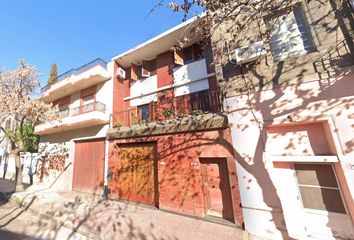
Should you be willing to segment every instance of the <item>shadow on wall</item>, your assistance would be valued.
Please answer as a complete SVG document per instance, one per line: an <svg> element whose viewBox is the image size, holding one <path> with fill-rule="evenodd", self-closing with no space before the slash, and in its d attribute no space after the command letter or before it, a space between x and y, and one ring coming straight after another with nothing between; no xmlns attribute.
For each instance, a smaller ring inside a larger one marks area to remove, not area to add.
<svg viewBox="0 0 354 240"><path fill-rule="evenodd" d="M111 142L111 148L109 169L110 175L109 187L111 190L111 197L118 198L123 195L126 199L141 202L139 198L143 198L150 199L144 204L154 205L166 210L177 211L197 216L204 216L206 212L205 192L204 185L202 178L202 159L211 158L220 163L224 160L230 178L225 180L231 193L231 198L227 197L233 206L233 208L225 203L226 209L221 209L220 212L225 212L224 217L234 222L238 225L242 225L243 221L242 217L233 151L230 141L230 134L229 129L215 131L197 132L147 137L124 140L119 140ZM221 197L226 198L226 189L221 188ZM123 188L118 185L122 182L126 183ZM225 184L215 183L216 187ZM152 178L155 172L155 179ZM196 122L192 124L200 124Z"/></svg>
<svg viewBox="0 0 354 240"><path fill-rule="evenodd" d="M259 129L259 136L253 154L247 155L235 149L236 158L238 163L251 175L255 178L262 191L264 203L271 209L275 207L283 208L275 187L273 182L265 166L263 156L269 136L266 126L272 125L275 119L284 119L284 121L313 121L320 120L325 114L348 119L353 119L353 113L349 111L353 105L353 91L354 87L352 79L353 71L351 68L344 68L337 71L336 79L319 80L315 82L285 87L277 87L270 90L263 90L261 85L259 92L250 91L246 94L235 98L238 106L234 110L230 110L230 114L238 114L239 118L249 119L247 124L245 120L241 123L234 126L238 131L243 132L255 127ZM272 218L277 229L282 232L284 240L289 238L282 211L279 216L272 210ZM353 139L345 143L345 147L344 152L348 154L354 151ZM319 149L313 145L315 152L324 154L323 149ZM276 73L272 82L278 82L277 78L281 75ZM316 88L306 88L306 84L311 84L316 86ZM280 63L276 72L282 72L282 66ZM256 77L262 78L260 74L255 74ZM334 223L328 223L331 227ZM318 137L310 135L311 138ZM353 130L354 125L350 126Z"/></svg>
<svg viewBox="0 0 354 240"><path fill-rule="evenodd" d="M338 11L335 1L331 0L328 15L336 15L338 22L334 29L325 29L326 33L341 30L345 40L338 42L321 54L318 54L318 59L313 59L297 66L299 70L297 74L293 76L294 84L283 82L283 76L290 72L294 73L296 58L293 64L286 64L282 61L274 64L274 68L268 68L273 77L267 76L253 64L246 64L241 68L229 63L225 64L219 77L221 87L226 86L223 92L223 96L235 96L229 102L231 109L229 110L230 116L237 115L237 122L231 128L235 129L236 134L234 141L239 143L243 141L242 134L255 134L257 129L257 134L248 144L256 146L247 151L248 147L234 149L237 163L252 177L248 179L247 175L238 177L247 184L246 190L250 190L254 178L261 189L263 200L267 207L271 209L271 222L273 221L276 229L280 231L283 239L288 239L289 235L284 216L282 211L283 207L275 186L265 165L263 157L266 150L266 144L270 136L266 126L272 125L275 119L285 119L285 121L315 121L326 115L340 118L344 121L354 119L354 114L351 110L354 103L353 96L354 84L352 80L353 72L353 35L348 26L353 26L353 15L344 14L343 9L348 7L345 0L343 7ZM353 154L354 148L354 139L352 138L343 143L343 150L345 154ZM310 147L315 154L329 154L328 149L319 149L317 143L310 141ZM312 72L317 75L317 81L300 85ZM327 227L331 228L336 223L328 221ZM289 139L290 144L294 144L295 139ZM246 42L252 42L252 38L247 40L243 38ZM311 139L319 138L310 134ZM350 125L352 132L354 125ZM325 24L319 27L326 28ZM310 154L304 151L303 155ZM288 149L293 148L289 144Z"/></svg>

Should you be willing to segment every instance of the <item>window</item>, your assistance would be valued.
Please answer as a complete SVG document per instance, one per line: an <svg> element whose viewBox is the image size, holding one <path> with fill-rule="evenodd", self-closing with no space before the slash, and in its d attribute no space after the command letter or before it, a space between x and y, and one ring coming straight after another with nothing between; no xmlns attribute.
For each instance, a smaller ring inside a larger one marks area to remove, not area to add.
<svg viewBox="0 0 354 240"><path fill-rule="evenodd" d="M80 104L79 113L84 113L95 110L96 99L96 95L97 87L96 85L89 88L82 90L80 94L81 100Z"/></svg>
<svg viewBox="0 0 354 240"><path fill-rule="evenodd" d="M272 30L270 38L270 45L272 54L275 61L280 61L286 59L284 58L292 57L308 53L313 51L313 45L312 41L306 21L301 7L296 7L291 12L284 15L278 16L267 21L268 28Z"/></svg>
<svg viewBox="0 0 354 240"><path fill-rule="evenodd" d="M202 51L201 47L197 44L195 44L193 45L183 49L183 56L184 64L187 64L197 60L201 58L202 56Z"/></svg>
<svg viewBox="0 0 354 240"><path fill-rule="evenodd" d="M193 50L193 46L189 46L191 47L188 47L184 49L183 50L184 63L187 64L191 62L193 62L194 58Z"/></svg>
<svg viewBox="0 0 354 240"><path fill-rule="evenodd" d="M58 107L59 113L59 117L67 117L69 114L69 107L71 99L71 97L69 96L62 98L54 102L53 101L53 105L57 105Z"/></svg>
<svg viewBox="0 0 354 240"><path fill-rule="evenodd" d="M59 117L67 117L69 114L69 104L62 104L64 105L60 105L58 106L59 112Z"/></svg>
<svg viewBox="0 0 354 240"><path fill-rule="evenodd" d="M94 95L89 95L84 97L83 96L82 111L84 112L93 111L94 109Z"/></svg>
<svg viewBox="0 0 354 240"><path fill-rule="evenodd" d="M149 119L149 104L144 104L146 105L139 106L140 112L139 110L140 114L140 120L143 121L148 121Z"/></svg>
<svg viewBox="0 0 354 240"><path fill-rule="evenodd" d="M313 209L331 212L342 213L346 213L342 198L335 174L331 165L327 164L294 164L299 189L304 209L305 208Z"/></svg>

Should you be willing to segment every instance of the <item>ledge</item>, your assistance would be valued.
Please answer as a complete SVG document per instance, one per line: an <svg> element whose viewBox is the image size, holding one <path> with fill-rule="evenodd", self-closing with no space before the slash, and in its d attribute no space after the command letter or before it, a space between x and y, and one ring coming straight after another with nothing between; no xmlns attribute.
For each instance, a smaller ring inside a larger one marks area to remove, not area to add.
<svg viewBox="0 0 354 240"><path fill-rule="evenodd" d="M66 117L59 120L50 121L39 125L35 127L34 134L39 135L45 135L50 134L82 128L100 125L109 124L109 114L100 111L94 110L96 111L92 111L85 113Z"/></svg>
<svg viewBox="0 0 354 240"><path fill-rule="evenodd" d="M133 125L129 127L124 127L109 129L107 135L107 139L118 139L133 138L151 136L160 135L164 135L182 133L200 131L214 130L219 129L224 129L228 127L228 123L227 116L221 113L211 113L195 116L191 116L183 118L177 119L165 120L163 121L137 125Z"/></svg>
<svg viewBox="0 0 354 240"><path fill-rule="evenodd" d="M307 156L277 156L271 155L273 156L268 156L268 160L269 159L274 162L317 162L339 162L338 157L334 155L325 155Z"/></svg>

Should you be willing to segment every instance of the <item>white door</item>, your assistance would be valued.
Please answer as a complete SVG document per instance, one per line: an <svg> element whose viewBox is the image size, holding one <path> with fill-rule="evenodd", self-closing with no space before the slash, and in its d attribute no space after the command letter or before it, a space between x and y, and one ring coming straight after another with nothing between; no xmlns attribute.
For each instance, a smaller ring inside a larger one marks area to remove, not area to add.
<svg viewBox="0 0 354 240"><path fill-rule="evenodd" d="M302 203L303 214L304 218L300 221L303 221L308 235L315 238L324 239L332 239L337 238L350 239L354 239L354 227L345 205L332 164L304 164L294 164L295 174L298 183L299 197Z"/></svg>

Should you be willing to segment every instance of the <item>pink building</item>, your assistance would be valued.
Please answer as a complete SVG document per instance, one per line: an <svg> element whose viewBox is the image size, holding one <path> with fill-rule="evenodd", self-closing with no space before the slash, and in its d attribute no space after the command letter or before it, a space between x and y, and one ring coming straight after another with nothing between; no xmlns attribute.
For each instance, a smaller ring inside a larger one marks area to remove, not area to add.
<svg viewBox="0 0 354 240"><path fill-rule="evenodd" d="M347 2L338 10L334 1L328 1L323 5L315 1L309 3L301 2L287 8L264 15L262 28L267 29L269 22L278 22L275 28L268 28L272 35L266 41L259 36L259 24L253 23L238 36L248 36L235 39L225 31L215 35L213 41L218 44L222 43L232 50L221 59L217 66L217 76L225 99L224 104L228 114L230 123L238 177L245 228L250 234L271 239L305 239L309 238L322 239L354 239L354 202L354 68L353 15ZM336 11L340 11L342 15L336 15Z"/></svg>

